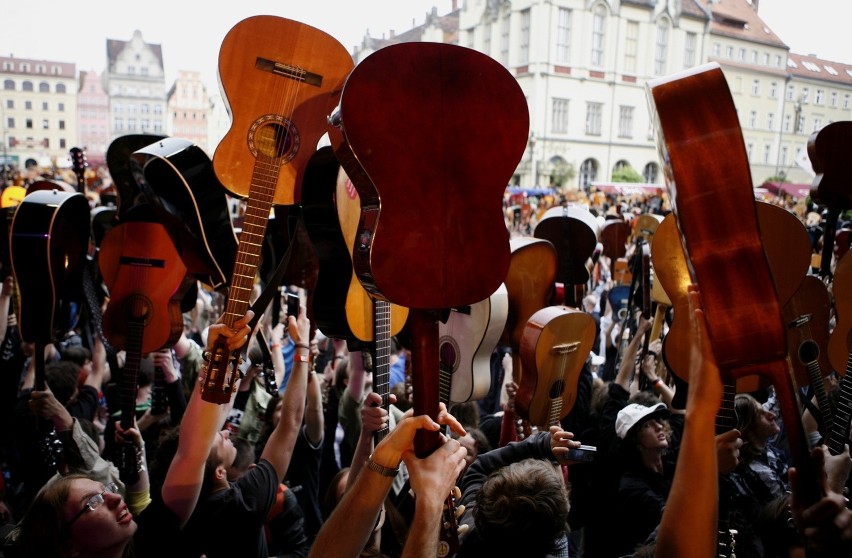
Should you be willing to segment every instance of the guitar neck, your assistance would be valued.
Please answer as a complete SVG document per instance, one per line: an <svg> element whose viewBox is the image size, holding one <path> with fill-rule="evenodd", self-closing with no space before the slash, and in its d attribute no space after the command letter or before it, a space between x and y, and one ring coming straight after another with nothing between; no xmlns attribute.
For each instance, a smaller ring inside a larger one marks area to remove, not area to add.
<svg viewBox="0 0 852 558"><path fill-rule="evenodd" d="M437 372L439 368L438 348L439 346L438 321L433 311L420 309L411 309L409 317L413 341L412 354L412 378L414 415L426 414L436 421L439 410L439 391L436 382ZM414 442L416 454L421 458L429 455L440 443L439 432L428 431L421 429L416 433Z"/></svg>
<svg viewBox="0 0 852 558"><path fill-rule="evenodd" d="M126 345L125 349L126 357L122 373L121 408L121 425L123 429L132 428L135 416L138 374L142 357L142 342L144 330L144 322L140 319L128 318Z"/></svg>
<svg viewBox="0 0 852 558"><path fill-rule="evenodd" d="M835 411L829 432L827 444L831 455L837 455L843 452L847 443L849 443L850 425L852 418L852 354L851 352L847 362L845 375L840 379L839 394L835 407Z"/></svg>
<svg viewBox="0 0 852 558"><path fill-rule="evenodd" d="M375 298L374 303L374 324L375 356L373 364L373 383L374 389L382 398L382 407L389 412L390 376L390 354L391 350L390 327L390 303L381 299ZM378 444L389 433L389 426L375 432L375 443Z"/></svg>

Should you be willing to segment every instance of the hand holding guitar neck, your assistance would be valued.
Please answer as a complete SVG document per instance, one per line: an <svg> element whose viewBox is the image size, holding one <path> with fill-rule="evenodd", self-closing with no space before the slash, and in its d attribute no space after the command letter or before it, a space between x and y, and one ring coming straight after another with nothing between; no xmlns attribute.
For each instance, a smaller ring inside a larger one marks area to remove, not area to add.
<svg viewBox="0 0 852 558"><path fill-rule="evenodd" d="M208 395L205 400L220 404L227 403L237 388L236 384L240 374L238 367L240 355L239 350L246 343L251 332L249 324L254 317L254 312L249 309L243 317L233 322L232 326L225 325L221 318L217 323L210 326L208 330L207 352L205 356L207 361L207 375L200 380Z"/></svg>

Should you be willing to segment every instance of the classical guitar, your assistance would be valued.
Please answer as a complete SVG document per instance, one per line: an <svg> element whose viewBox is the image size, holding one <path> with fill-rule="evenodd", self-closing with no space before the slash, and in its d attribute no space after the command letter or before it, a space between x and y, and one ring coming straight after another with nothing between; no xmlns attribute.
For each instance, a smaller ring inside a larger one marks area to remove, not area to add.
<svg viewBox="0 0 852 558"><path fill-rule="evenodd" d="M852 424L852 295L852 255L846 254L836 264L832 285L836 324L830 335L828 343L828 352L831 366L841 377L838 396L832 421L827 438L827 444L832 455L843 453L845 444L850 443L850 424Z"/></svg>
<svg viewBox="0 0 852 558"><path fill-rule="evenodd" d="M35 375L35 390L45 390L45 373L44 350L46 346L64 338L76 313L74 307L80 305L81 279L84 270L88 245L89 205L83 194L54 190L39 190L27 195L17 208L12 221L10 236L10 256L13 275L19 290L20 304L18 315L18 326L22 341L34 343ZM60 450L51 425L43 421L38 421L39 436L43 439L44 456L49 466L54 466Z"/></svg>
<svg viewBox="0 0 852 558"><path fill-rule="evenodd" d="M817 402L819 413L814 413L820 426L820 431L825 435L832 418L826 386L826 377L831 371L831 366L828 356L829 324L831 312L831 298L826 284L816 275L807 275L803 279L799 287L782 308L782 314L786 328L789 352L794 376L798 385L810 385Z"/></svg>
<svg viewBox="0 0 852 558"><path fill-rule="evenodd" d="M436 417L440 406L435 382L439 366L438 315L446 309L469 305L488 298L501 284L509 267L509 242L501 205L506 185L523 153L530 123L526 102L516 80L501 64L474 49L439 43L401 43L382 48L361 61L347 78L336 119L345 140L335 152L360 196L361 211L353 254L353 266L364 287L375 295L409 309L414 390L414 413ZM429 454L440 443L437 432L418 431L414 448L419 455ZM477 160L488 160L488 165L473 164ZM475 222L477 226L459 226L466 222Z"/></svg>
<svg viewBox="0 0 852 558"><path fill-rule="evenodd" d="M110 293L110 299L104 314L104 333L115 348L124 349L126 356L121 382L121 426L126 429L134 425L138 373L143 355L175 344L184 330L180 303L191 279L165 226L159 223L140 221L126 221L112 228L103 239L99 260L102 275ZM138 474L135 452L131 444L119 446L116 464L125 483L132 484Z"/></svg>
<svg viewBox="0 0 852 558"><path fill-rule="evenodd" d="M562 207L558 206L547 209L533 229L533 236L547 240L556 248L558 261L557 281L564 283L566 295L563 304L574 307L579 307L582 300L584 287L590 278L590 259L599 241L599 226L593 215L587 210L577 205L572 204Z"/></svg>
<svg viewBox="0 0 852 558"><path fill-rule="evenodd" d="M327 116L335 105L343 83L353 66L352 58L343 46L331 36L308 25L276 16L254 16L240 21L225 36L219 52L219 79L232 119L231 127L216 148L213 158L214 172L224 187L237 197L247 198L247 206L241 229L236 259L229 286L223 323L230 326L245 314L258 269L262 244L273 204L290 205L298 202L304 169L322 134L329 132L333 144L339 135L327 125ZM205 400L221 404L229 402L239 376L236 364L239 353L230 354L223 340L214 348L206 380L202 385L202 396Z"/></svg>
<svg viewBox="0 0 852 558"><path fill-rule="evenodd" d="M776 286L761 239L748 159L736 109L721 67L715 62L672 75L649 81L646 90L658 133L659 158L668 165L665 175L691 277L700 290L710 340L724 383L753 374L765 377L774 385L788 438L793 463L801 475L801 501L808 506L821 497L815 466L810 457L794 385L789 371L786 335ZM805 253L809 263L810 248Z"/></svg>
<svg viewBox="0 0 852 558"><path fill-rule="evenodd" d="M572 409L576 401L579 376L593 346L595 335L595 322L589 313L566 306L550 306L541 309L532 315L526 324L520 347L520 355L523 366L523 373L515 400L516 412L544 431L551 425L557 425Z"/></svg>
<svg viewBox="0 0 852 558"><path fill-rule="evenodd" d="M505 284L501 283L497 290L486 299L468 306L451 309L446 322L439 323L439 354L441 369L447 371L449 383L448 402L462 402L480 400L487 395L491 387L491 356L497 345L505 326L508 314L508 293Z"/></svg>
<svg viewBox="0 0 852 558"><path fill-rule="evenodd" d="M834 257L838 219L842 211L852 208L852 176L850 176L848 166L850 142L852 142L852 121L836 121L828 124L810 136L807 147L810 160L816 175L809 193L813 200L828 208L823 234L823 242L819 273L824 280L830 280L832 276L832 268L836 261Z"/></svg>
<svg viewBox="0 0 852 558"><path fill-rule="evenodd" d="M233 228L225 189L214 174L211 160L199 146L188 140L176 138L163 138L133 152L130 158L133 172L144 198L156 212L157 220L165 225L181 255L189 273L213 289L223 286L228 280L233 269L237 248L237 238Z"/></svg>
<svg viewBox="0 0 852 558"><path fill-rule="evenodd" d="M86 192L86 183L85 174L88 164L84 150L78 147L73 147L70 151L70 158L72 165L71 165L77 181L76 187L78 192L85 194Z"/></svg>

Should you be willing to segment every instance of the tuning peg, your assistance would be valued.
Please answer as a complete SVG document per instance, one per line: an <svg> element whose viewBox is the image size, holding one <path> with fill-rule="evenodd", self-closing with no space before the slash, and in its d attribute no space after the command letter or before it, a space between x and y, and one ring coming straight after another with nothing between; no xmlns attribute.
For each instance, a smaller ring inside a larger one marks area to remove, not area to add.
<svg viewBox="0 0 852 558"><path fill-rule="evenodd" d="M465 511L465 506L463 505L459 505L456 509L455 514L457 519L461 518Z"/></svg>
<svg viewBox="0 0 852 558"><path fill-rule="evenodd" d="M463 525L459 525L457 529L457 533L460 537L464 535L470 530L470 526L466 524L461 524Z"/></svg>
<svg viewBox="0 0 852 558"><path fill-rule="evenodd" d="M460 499L462 495L460 488L458 486L454 486L452 490L452 494L456 499Z"/></svg>

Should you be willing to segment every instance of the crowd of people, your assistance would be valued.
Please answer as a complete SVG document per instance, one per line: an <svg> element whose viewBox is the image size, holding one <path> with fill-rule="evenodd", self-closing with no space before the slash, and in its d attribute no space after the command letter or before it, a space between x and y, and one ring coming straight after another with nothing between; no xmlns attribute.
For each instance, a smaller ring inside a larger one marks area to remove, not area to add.
<svg viewBox="0 0 852 558"><path fill-rule="evenodd" d="M297 284L287 287L303 301L296 316L267 310L259 317L251 310L229 326L223 320L224 294L198 285L195 304L183 314L183 331L174 345L141 356L131 394L132 422L121 419L128 388L122 381L130 355L109 343L109 332L92 332L80 321L41 353L18 332L13 277L8 273L0 291L0 359L5 435L0 438L2 555L8 557L158 556L357 557L510 556L614 558L629 557L771 557L852 555L852 512L845 497L852 465L849 450L832 456L815 424L810 432L821 497L808 498L791 460L772 385L735 396L736 425L719 433L715 425L724 392L696 287L688 294L689 368L684 378L668 373L662 357L664 334L642 346L653 324L639 312L616 316L606 293L616 286L612 262L603 257L581 307L596 319L596 343L583 366L572 410L555 425L531 425L512 404L518 385L511 369L513 348L500 344L492 353L490 394L479 401L441 402L437 416L415 415L410 384L410 351L404 335L396 339L389 359L391 391L386 400L374 390L374 361L345 340L327 337L310 320L310 294ZM630 197L580 193L537 200L516 212L507 198L506 226L513 236L530 235L546 207L578 203L602 220L619 219L631 224L640 214L670 210L663 193ZM202 394L216 349L223 346L244 356L236 363L243 375L227 404L208 402ZM438 434L437 447L424 455L415 442L422 430ZM573 457L580 445L595 447L593 460ZM789 204L803 219L815 208ZM44 387L35 382L40 359L44 365Z"/></svg>

